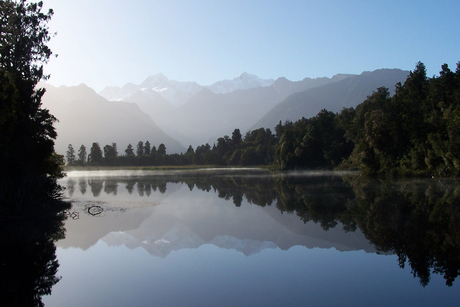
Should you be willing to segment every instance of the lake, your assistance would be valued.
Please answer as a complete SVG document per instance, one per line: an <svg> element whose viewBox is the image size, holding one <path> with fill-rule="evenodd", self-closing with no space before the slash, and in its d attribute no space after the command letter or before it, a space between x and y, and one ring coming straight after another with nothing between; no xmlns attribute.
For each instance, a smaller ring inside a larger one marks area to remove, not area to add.
<svg viewBox="0 0 460 307"><path fill-rule="evenodd" d="M182 171L71 171L60 183L66 187L66 195L72 202L72 207L67 213L65 238L55 242L58 267L51 295L43 295L42 300L46 306L342 306L453 306L460 301L458 274L460 269L460 182L456 180L424 180L376 181L364 180L354 173L320 172L299 172L273 173L260 169L210 169Z"/></svg>

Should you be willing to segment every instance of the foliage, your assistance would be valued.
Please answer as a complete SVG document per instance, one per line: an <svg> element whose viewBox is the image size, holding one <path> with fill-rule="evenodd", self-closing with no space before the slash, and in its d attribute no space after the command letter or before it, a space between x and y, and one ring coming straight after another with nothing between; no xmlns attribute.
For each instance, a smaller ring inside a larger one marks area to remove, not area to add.
<svg viewBox="0 0 460 307"><path fill-rule="evenodd" d="M104 163L107 165L115 165L118 154L117 147L116 143L112 143L112 145L108 145L104 146L103 150L104 152Z"/></svg>
<svg viewBox="0 0 460 307"><path fill-rule="evenodd" d="M344 138L345 131L339 124L338 115L324 109L315 117L308 119L303 118L295 123L286 122L286 128L280 123L276 128L277 134L280 134L280 139L275 154L275 163L281 169L306 168L311 169L336 167L341 163L343 159L348 157L353 147L352 143Z"/></svg>
<svg viewBox="0 0 460 307"><path fill-rule="evenodd" d="M451 72L446 64L442 66L442 70L439 77L427 78L425 66L419 62L415 70L411 72L404 84L397 84L394 97L389 97L387 89L381 88L355 109L353 118L348 120L347 139L352 141L355 145L352 155L348 158L348 163L362 170L365 175L379 175L383 174L400 175L459 176L460 167L460 132L458 123L459 119L460 93L460 62L455 73Z"/></svg>
<svg viewBox="0 0 460 307"><path fill-rule="evenodd" d="M66 160L69 165L73 165L75 163L76 159L75 155L75 151L72 145L70 143L68 146L68 149L66 153Z"/></svg>
<svg viewBox="0 0 460 307"><path fill-rule="evenodd" d="M96 142L94 143L93 143L90 149L90 152L88 156L88 163L92 165L102 165L103 160L103 156L102 151L99 145L100 144Z"/></svg>
<svg viewBox="0 0 460 307"><path fill-rule="evenodd" d="M45 91L44 89L34 89L41 79L46 77L43 72L43 64L47 62L52 53L46 44L50 39L47 23L53 14L52 9L45 13L41 11L42 3L28 3L24 1L15 1L8 0L0 2L0 148L0 175L20 178L31 175L46 175L60 178L59 167L55 164L57 160L52 158L54 150L54 140L57 136L53 125L56 119L49 111L41 107L41 99Z"/></svg>
<svg viewBox="0 0 460 307"><path fill-rule="evenodd" d="M81 145L78 152L78 158L77 162L81 165L84 165L86 163L87 155L86 147L83 145ZM70 143L69 145L71 145Z"/></svg>

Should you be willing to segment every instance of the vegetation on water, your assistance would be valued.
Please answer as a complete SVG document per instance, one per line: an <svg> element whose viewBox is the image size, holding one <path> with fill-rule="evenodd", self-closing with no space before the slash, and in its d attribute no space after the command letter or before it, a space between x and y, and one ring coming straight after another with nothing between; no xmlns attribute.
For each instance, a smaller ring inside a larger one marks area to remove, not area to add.
<svg viewBox="0 0 460 307"><path fill-rule="evenodd" d="M274 168L283 170L292 169L328 169L337 168L357 169L367 176L385 175L398 176L420 176L457 177L460 173L460 129L458 123L460 119L460 62L454 73L444 64L439 76L427 77L424 64L419 62L403 84L399 83L395 85L395 94L391 97L387 88L381 87L355 108L345 108L339 113L334 113L324 109L313 118L303 118L295 122L286 121L277 125L274 133L269 129L262 128L247 132L243 137L239 129L235 129L230 137L226 135L217 139L216 143L211 146L207 143L196 148L190 146L184 154L167 154L165 145L153 146L148 142L139 141L135 149L130 143L120 156L116 144L105 145L102 150L98 143L93 143L88 153L85 146L81 145L77 153L70 143L66 157L69 166L90 165L96 166L201 165L241 166L262 165L270 165Z"/></svg>

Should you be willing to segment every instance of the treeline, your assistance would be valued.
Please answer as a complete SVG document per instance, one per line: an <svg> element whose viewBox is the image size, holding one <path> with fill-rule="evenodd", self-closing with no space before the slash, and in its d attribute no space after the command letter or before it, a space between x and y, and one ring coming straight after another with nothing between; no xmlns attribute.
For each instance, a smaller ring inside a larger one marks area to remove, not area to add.
<svg viewBox="0 0 460 307"><path fill-rule="evenodd" d="M243 139L239 129L235 129L231 137L225 136L218 139L216 144L211 147L208 143L196 147L196 150L190 145L185 153L177 154L167 154L165 145L152 146L149 141L139 141L135 149L130 143L121 155L119 154L116 142L109 145L105 145L102 149L97 142L93 143L89 150L82 144L77 152L71 143L68 145L68 149L66 153L66 160L68 165L75 166L94 165L92 166L144 166L167 165L178 166L195 164L196 165L268 165L273 163L273 154L275 142L275 137L270 130L261 128L247 133Z"/></svg>
<svg viewBox="0 0 460 307"><path fill-rule="evenodd" d="M121 166L144 165L178 165L180 155L175 154L171 155L166 155L166 146L161 143L158 147L150 145L149 141L144 142L139 141L135 150L131 144L129 144L122 155L119 155L117 145L115 142L110 145L106 145L101 149L99 143L94 142L88 151L85 145L81 145L76 153L72 144L68 144L68 149L66 153L66 160L68 165L73 166L82 166L86 165L99 166Z"/></svg>
<svg viewBox="0 0 460 307"><path fill-rule="evenodd" d="M270 129L262 128L247 132L243 137L239 129L235 129L231 136L220 137L212 147L208 144L201 145L194 149L190 145L186 153L167 155L165 145L150 147L149 142L138 142L136 152L130 144L124 154L119 156L115 144L105 146L102 152L97 143L93 143L87 160L81 147L77 159L70 144L66 159L70 164L115 165L186 165L190 164L234 166L269 165L279 169L328 169L337 168L360 169L364 175L384 175L459 176L460 167L460 62L457 66L457 70L453 73L445 63L439 76L428 78L424 64L419 62L403 84L399 83L395 85L395 95L391 97L388 88L379 88L362 103L355 108L345 108L339 113L334 113L324 109L310 119L303 118L295 122L280 122L275 128L274 134Z"/></svg>
<svg viewBox="0 0 460 307"><path fill-rule="evenodd" d="M452 72L445 63L438 77L427 78L425 65L419 62L403 84L396 84L395 93L391 98L387 88L381 87L355 108L346 108L336 115L323 109L316 117L309 119L302 119L279 128L283 130L275 151L275 164L282 169L338 167L350 169L358 169L365 175L371 176L380 175L405 176L409 175L426 176L458 177L460 168L460 63L457 64L456 72Z"/></svg>
<svg viewBox="0 0 460 307"><path fill-rule="evenodd" d="M345 137L354 144L353 152L347 159L345 164L360 169L364 174L373 175L383 174L404 175L424 175L458 177L460 168L460 61L454 74L445 63L438 77L427 78L425 66L419 62L414 70L403 84L397 83L395 90L395 95L391 98L386 88L380 88L354 109L344 109L340 115L340 124L346 132Z"/></svg>

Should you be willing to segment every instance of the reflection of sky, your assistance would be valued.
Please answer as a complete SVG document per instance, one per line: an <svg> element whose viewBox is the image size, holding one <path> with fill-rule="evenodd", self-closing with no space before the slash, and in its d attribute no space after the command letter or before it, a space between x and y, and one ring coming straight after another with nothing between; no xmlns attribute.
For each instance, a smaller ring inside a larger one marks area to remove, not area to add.
<svg viewBox="0 0 460 307"><path fill-rule="evenodd" d="M204 245L196 249L183 249L172 253L166 258L152 257L141 248L131 250L123 246L111 247L100 241L86 252L78 249L58 249L57 253L60 264L58 275L64 278L55 286L51 297L45 296L43 300L46 306L301 306L312 305L341 306L429 306L454 305L460 298L458 283L449 289L440 275L433 275L430 284L425 288L421 287L417 278L413 278L410 269L403 270L398 267L396 256L385 256L358 251L350 252L339 252L334 249L309 249L298 246L285 251L278 249L268 249L249 257L232 250L221 249L213 245Z"/></svg>

